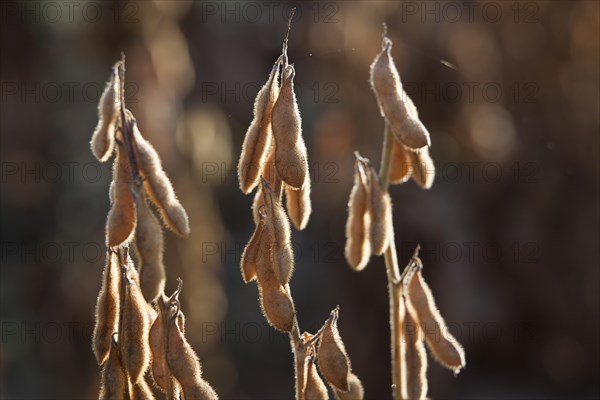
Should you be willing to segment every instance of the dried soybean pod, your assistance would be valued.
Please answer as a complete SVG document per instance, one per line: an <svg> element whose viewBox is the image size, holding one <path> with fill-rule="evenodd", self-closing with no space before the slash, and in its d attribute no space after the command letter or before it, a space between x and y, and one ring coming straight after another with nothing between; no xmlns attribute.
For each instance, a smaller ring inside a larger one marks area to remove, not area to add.
<svg viewBox="0 0 600 400"><path fill-rule="evenodd" d="M269 149L272 141L272 134L271 119L273 107L276 101L279 91L277 76L279 71L279 59L273 66L267 81L257 94L254 106L254 117L246 133L238 166L238 171L240 187L243 193L247 194L257 185Z"/></svg>
<svg viewBox="0 0 600 400"><path fill-rule="evenodd" d="M351 372L348 378L349 390L347 391L342 391L333 387L333 391L336 399L339 400L362 400L364 397L364 389L362 384L358 377Z"/></svg>
<svg viewBox="0 0 600 400"><path fill-rule="evenodd" d="M348 206L348 219L346 225L346 235L345 256L351 268L357 271L364 269L368 262L372 252L370 233L371 217L368 211L369 194L366 182L367 181L362 164L358 160L355 167L354 184L350 196Z"/></svg>
<svg viewBox="0 0 600 400"><path fill-rule="evenodd" d="M156 318L152 324L149 333L149 341L152 358L151 370L153 378L156 384L163 392L167 392L170 379L170 374L166 360L166 338L163 330L164 318L165 318L161 307L159 305L159 311ZM164 295L161 294L161 298L158 299L158 302L165 301Z"/></svg>
<svg viewBox="0 0 600 400"><path fill-rule="evenodd" d="M370 186L369 190L370 196L368 205L371 218L371 223L370 230L372 250L374 254L379 255L383 254L389 245L389 241L391 236L390 230L392 225L391 199L388 193L383 191L379 184L378 175L372 167L366 166L367 173Z"/></svg>
<svg viewBox="0 0 600 400"><path fill-rule="evenodd" d="M407 285L410 301L419 321L420 326L425 335L427 345L438 362L447 368L452 370L456 375L465 365L465 356L463 348L458 342L449 332L444 320L436 306L433 295L429 287L424 280L420 268L411 278Z"/></svg>
<svg viewBox="0 0 600 400"><path fill-rule="evenodd" d="M135 236L135 242L140 264L139 268L140 284L145 299L149 302L154 301L164 289L166 277L165 268L163 262L164 245L163 236L161 225L148 205L143 187L134 184L135 188L133 193L136 204L137 214L137 224Z"/></svg>
<svg viewBox="0 0 600 400"><path fill-rule="evenodd" d="M339 333L337 326L338 310L334 309L322 332L317 351L317 358L319 367L324 377L331 385L340 390L345 391L349 391L349 385L348 378L351 368L350 361Z"/></svg>
<svg viewBox="0 0 600 400"><path fill-rule="evenodd" d="M171 182L163 169L160 157L150 142L143 137L138 128L135 118L128 112L128 117L133 134L133 139L135 144L137 159L144 175L144 186L152 201L158 209L166 226L174 232L182 236L187 236L190 231L188 216L185 210L177 198Z"/></svg>
<svg viewBox="0 0 600 400"><path fill-rule="evenodd" d="M301 231L306 227L312 210L310 197L311 189L311 183L310 179L307 179L304 186L300 190L295 190L287 185L285 186L286 202L286 206L289 217L297 230Z"/></svg>
<svg viewBox="0 0 600 400"><path fill-rule="evenodd" d="M106 232L106 238L108 247L116 247L128 242L134 235L137 220L135 204L131 190L132 178L131 169L126 151L122 148L117 148L117 156L113 165L113 174L112 195L113 199L107 219Z"/></svg>
<svg viewBox="0 0 600 400"><path fill-rule="evenodd" d="M409 152L398 140L394 140L392 146L392 152L390 170L390 175L389 179L391 184L397 184L406 182L411 176L413 172L412 162L408 153Z"/></svg>
<svg viewBox="0 0 600 400"><path fill-rule="evenodd" d="M261 183L265 206L264 206L266 223L270 225L268 230L271 248L271 254L274 271L281 285L286 285L291 278L294 267L294 261L293 250L291 244L291 239L290 224L280 201L274 194L272 189L269 183L264 180Z"/></svg>
<svg viewBox="0 0 600 400"><path fill-rule="evenodd" d="M122 352L122 359L124 368L133 383L139 382L147 368L150 361L149 332L150 326L149 315L146 302L139 286L139 278L136 271L130 263L124 283L125 288L122 315L122 322L120 335L121 349L127 349Z"/></svg>
<svg viewBox="0 0 600 400"><path fill-rule="evenodd" d="M108 160L114 151L115 144L116 126L121 105L121 85L118 72L118 65L113 66L111 78L107 83L99 102L98 109L99 122L94 132L90 143L93 154L100 162L104 162Z"/></svg>
<svg viewBox="0 0 600 400"><path fill-rule="evenodd" d="M422 189L430 189L433 183L435 176L435 166L429 154L429 148L425 147L416 151L407 151L413 171L412 178Z"/></svg>
<svg viewBox="0 0 600 400"><path fill-rule="evenodd" d="M401 327L402 339L405 345L405 350L404 354L405 362L407 399L423 399L427 398L428 384L426 375L427 367L427 358L425 348L423 341L423 333L420 327L414 310L411 305L410 301L406 301L406 310L403 323Z"/></svg>
<svg viewBox="0 0 600 400"><path fill-rule="evenodd" d="M245 283L248 283L256 279L256 263L260 257L268 257L268 255L263 254L261 250L261 240L263 236L265 223L264 219L264 215L261 215L254 232L250 240L244 249L241 259L241 269L242 277Z"/></svg>
<svg viewBox="0 0 600 400"><path fill-rule="evenodd" d="M308 170L307 151L301 133L301 119L294 91L293 81L295 73L294 69L291 65L287 65L283 73L283 79L279 96L273 108L272 119L273 134L275 141L275 164L278 175L288 185L296 189L302 188L308 176Z"/></svg>
<svg viewBox="0 0 600 400"><path fill-rule="evenodd" d="M430 145L430 138L427 130L418 118L413 118L410 114L406 102L407 95L403 89L399 74L397 70L391 55L392 41L385 36L382 43L382 50L376 57L371 66L370 77L372 88L376 95L381 112L389 124L392 131L397 139L410 148L415 149Z"/></svg>
<svg viewBox="0 0 600 400"><path fill-rule="evenodd" d="M308 366L307 377L304 392L304 400L328 400L328 393L325 384L322 379L318 373L316 366L312 360L310 360Z"/></svg>
<svg viewBox="0 0 600 400"><path fill-rule="evenodd" d="M138 383L134 384L130 384L129 390L130 400L154 400L155 398L153 393L147 381L143 377Z"/></svg>
<svg viewBox="0 0 600 400"><path fill-rule="evenodd" d="M117 331L117 322L119 318L119 294L120 274L119 267L116 256L113 252L108 252L106 256L106 264L104 269L102 286L99 293L96 305L96 310L95 325L92 338L93 350L99 365L101 365L107 360L111 344L111 338L113 333Z"/></svg>
<svg viewBox="0 0 600 400"><path fill-rule="evenodd" d="M180 325L184 319L178 317L183 314L179 310L171 319L169 323L167 361L171 372L181 385L184 398L189 399L217 399L218 397L210 385L201 378L202 372L200 363L196 354L185 338Z"/></svg>
<svg viewBox="0 0 600 400"><path fill-rule="evenodd" d="M295 312L293 302L286 290L275 280L259 283L259 292L261 307L266 318L270 325L281 331L288 332L292 331Z"/></svg>
<svg viewBox="0 0 600 400"><path fill-rule="evenodd" d="M127 379L118 356L118 345L112 338L108 358L102 369L99 398L101 400L123 400L127 386Z"/></svg>

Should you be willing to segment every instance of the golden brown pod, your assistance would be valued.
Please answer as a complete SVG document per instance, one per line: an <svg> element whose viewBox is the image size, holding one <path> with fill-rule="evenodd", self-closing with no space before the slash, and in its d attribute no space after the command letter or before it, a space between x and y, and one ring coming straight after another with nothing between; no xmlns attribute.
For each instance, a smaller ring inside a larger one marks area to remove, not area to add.
<svg viewBox="0 0 600 400"><path fill-rule="evenodd" d="M327 381L333 386L342 391L349 391L349 385L348 379L351 368L350 361L341 338L337 326L338 312L337 309L332 312L331 318L327 321L322 333L317 350L317 359L320 370Z"/></svg>
<svg viewBox="0 0 600 400"><path fill-rule="evenodd" d="M99 122L94 132L90 143L92 152L99 161L104 162L108 160L114 151L118 117L121 106L121 84L119 79L118 64L112 68L112 74L99 101L98 110Z"/></svg>
<svg viewBox="0 0 600 400"><path fill-rule="evenodd" d="M106 361L111 345L111 338L113 333L117 332L117 325L119 318L119 297L120 271L116 255L112 252L108 252L106 256L106 263L103 274L102 286L99 293L96 305L96 310L95 325L92 338L93 350L99 365L101 365Z"/></svg>
<svg viewBox="0 0 600 400"><path fill-rule="evenodd" d="M134 234L137 220L135 204L131 190L132 180L132 175L128 157L124 148L118 148L116 157L113 167L113 183L111 187L112 195L112 204L107 218L106 233L107 247L113 247L120 246L130 241Z"/></svg>
<svg viewBox="0 0 600 400"><path fill-rule="evenodd" d="M257 224L254 232L250 240L244 249L241 259L241 268L242 277L245 283L251 282L256 279L256 265L260 257L268 257L269 255L263 253L261 244L263 236L265 223L264 218L264 214L261 214L260 218Z"/></svg>
<svg viewBox="0 0 600 400"><path fill-rule="evenodd" d="M279 96L273 108L272 119L273 134L275 141L275 164L278 175L286 184L296 189L301 189L308 177L308 170L307 151L301 133L301 120L295 95L293 81L295 73L293 66L287 65L284 70L281 88Z"/></svg>
<svg viewBox="0 0 600 400"><path fill-rule="evenodd" d="M458 342L449 332L444 320L441 315L437 307L432 293L429 287L424 280L420 268L410 279L407 286L410 300L413 309L416 314L421 328L425 335L427 345L438 362L447 368L452 370L456 375L465 365L465 356L463 348Z"/></svg>
<svg viewBox="0 0 600 400"><path fill-rule="evenodd" d="M357 271L364 269L368 262L372 252L370 231L371 221L371 217L368 211L369 193L368 194L367 178L365 174L363 165L358 160L355 167L354 184L350 196L348 206L348 217L346 225L346 234L345 257L351 268Z"/></svg>
<svg viewBox="0 0 600 400"><path fill-rule="evenodd" d="M281 285L272 270L267 269L263 266L265 262L259 262L257 266L258 283L261 308L265 317L271 326L281 331L288 332L292 331L295 317L295 311L293 302L288 292L285 287Z"/></svg>
<svg viewBox="0 0 600 400"><path fill-rule="evenodd" d="M389 180L391 184L397 184L406 182L411 177L413 170L412 162L409 154L409 150L405 149L404 145L395 139L392 145L392 152L390 166L390 173Z"/></svg>
<svg viewBox="0 0 600 400"><path fill-rule="evenodd" d="M328 396L327 387L318 373L315 363L311 360L308 364L306 376L306 383L304 391L304 400L327 400Z"/></svg>
<svg viewBox="0 0 600 400"><path fill-rule="evenodd" d="M413 118L410 114L406 103L407 95L403 89L399 74L394 63L391 53L392 42L389 38L384 37L381 51L376 57L371 66L370 78L372 87L376 95L381 112L390 126L391 129L397 139L410 148L415 149L430 145L430 140L429 133L425 127L418 118Z"/></svg>
<svg viewBox="0 0 600 400"><path fill-rule="evenodd" d="M422 189L430 189L435 179L435 166L430 156L428 146L415 151L407 151L412 169L412 178Z"/></svg>
<svg viewBox="0 0 600 400"><path fill-rule="evenodd" d="M128 116L133 134L133 138L136 150L136 154L139 165L144 176L144 186L152 201L158 209L166 226L174 232L182 236L187 236L190 231L188 216L185 210L177 198L171 182L163 169L160 158L151 143L142 136L132 115L128 112Z"/></svg>
<svg viewBox="0 0 600 400"><path fill-rule="evenodd" d="M311 180L307 179L303 187L299 190L295 190L287 185L285 186L286 202L286 207L289 217L296 229L300 231L304 229L308 223L310 215L312 210L310 197L311 189Z"/></svg>
<svg viewBox="0 0 600 400"><path fill-rule="evenodd" d="M238 171L240 187L243 193L248 194L257 184L269 149L271 145L272 138L271 117L273 108L279 92L278 82L277 78L279 70L279 59L273 66L267 81L257 94L254 106L254 117L246 133L238 166Z"/></svg>
<svg viewBox="0 0 600 400"><path fill-rule="evenodd" d="M127 387L127 379L118 356L118 344L111 339L111 344L108 358L102 369L101 376L99 399L102 400L121 400L124 398Z"/></svg>
<svg viewBox="0 0 600 400"><path fill-rule="evenodd" d="M172 317L169 323L168 338L167 360L169 368L173 375L181 385L184 398L189 399L217 399L218 397L210 385L202 379L202 369L198 357L190 345L185 338L182 330L183 320L181 310L176 315Z"/></svg>
<svg viewBox="0 0 600 400"><path fill-rule="evenodd" d="M349 386L349 390L344 392L334 387L333 388L334 395L337 400L362 400L364 397L364 389L362 384L359 378L354 374L350 372L348 379Z"/></svg>
<svg viewBox="0 0 600 400"><path fill-rule="evenodd" d="M149 333L149 342L152 358L151 370L154 381L159 388L165 393L168 389L170 374L166 359L166 338L164 334L164 316L160 306L159 311L157 316L151 326ZM159 298L158 301L165 301L164 295L161 295L162 299Z"/></svg>
<svg viewBox="0 0 600 400"><path fill-rule="evenodd" d="M383 254L389 245L389 241L391 237L392 219L391 200L389 194L383 191L379 183L378 175L372 167L366 166L369 183L369 198L368 207L371 218L370 231L372 250L374 254L379 255Z"/></svg>
<svg viewBox="0 0 600 400"><path fill-rule="evenodd" d="M291 234L289 221L281 203L279 199L273 191L269 183L263 180L262 185L262 191L264 198L265 221L268 226L267 232L269 235L269 244L272 248L270 253L272 260L273 269L280 283L284 285L290 281L294 267L294 257L291 242Z"/></svg>
<svg viewBox="0 0 600 400"><path fill-rule="evenodd" d="M137 212L137 224L135 236L135 244L140 264L139 267L140 285L144 296L148 303L155 300L164 289L166 277L165 268L163 262L164 244L162 228L147 202L145 193L142 186L135 185L134 196Z"/></svg>
<svg viewBox="0 0 600 400"><path fill-rule="evenodd" d="M131 263L130 264L124 284L124 296L120 337L121 348L123 349L122 356L123 367L128 374L132 383L136 383L140 381L149 364L150 360L149 335L150 325L148 306L139 287L139 278Z"/></svg>
<svg viewBox="0 0 600 400"><path fill-rule="evenodd" d="M145 379L141 379L138 383L134 384L129 383L129 394L130 400L154 400L155 397L148 383Z"/></svg>
<svg viewBox="0 0 600 400"><path fill-rule="evenodd" d="M406 394L408 399L427 399L428 383L426 375L427 367L427 357L423 340L423 334L417 320L416 315L409 301L406 301L406 310L403 323L401 327L401 339L404 343L405 347L404 355L405 361L404 361L406 376Z"/></svg>

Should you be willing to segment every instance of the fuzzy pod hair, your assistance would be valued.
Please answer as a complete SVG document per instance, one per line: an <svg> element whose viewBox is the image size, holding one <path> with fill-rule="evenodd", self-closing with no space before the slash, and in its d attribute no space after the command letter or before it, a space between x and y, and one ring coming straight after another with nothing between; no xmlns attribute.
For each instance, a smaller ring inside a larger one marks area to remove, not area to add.
<svg viewBox="0 0 600 400"><path fill-rule="evenodd" d="M426 342L434 357L440 364L451 370L457 375L466 363L464 350L455 338L450 334L445 322L436 306L434 297L429 287L425 281L419 268L410 278L407 284L408 294L412 308L418 319L420 327L424 333Z"/></svg>
<svg viewBox="0 0 600 400"><path fill-rule="evenodd" d="M301 119L294 90L294 86L293 81L295 73L293 66L287 65L284 70L281 88L279 96L273 108L272 118L273 134L275 141L275 164L278 175L286 184L296 189L300 189L304 186L305 182L308 177L308 170L307 151L302 136Z"/></svg>
<svg viewBox="0 0 600 400"><path fill-rule="evenodd" d="M158 154L150 142L143 137L137 126L135 118L128 112L129 121L133 135L133 140L139 165L144 178L144 186L151 200L158 209L167 228L181 236L187 236L190 232L189 222L187 214L176 195L171 182L163 169L161 160Z"/></svg>
<svg viewBox="0 0 600 400"><path fill-rule="evenodd" d="M430 145L430 140L429 133L419 119L411 116L406 103L407 95L403 89L400 77L391 55L392 41L385 36L382 43L382 50L376 57L371 66L370 73L370 80L372 88L374 91L382 114L388 123L397 140L409 147L415 149Z"/></svg>
<svg viewBox="0 0 600 400"><path fill-rule="evenodd" d="M113 165L113 181L111 185L111 198L112 204L107 218L106 231L106 236L107 246L112 248L125 245L130 241L134 234L137 220L136 208L131 189L133 181L131 168L127 154L124 148L117 148L117 156Z"/></svg>
<svg viewBox="0 0 600 400"><path fill-rule="evenodd" d="M106 256L106 263L104 268L102 286L99 293L96 305L95 321L95 325L92 337L93 350L99 365L103 365L108 357L111 345L111 340L113 333L117 332L119 316L119 303L120 271L116 255L112 252L108 252Z"/></svg>
<svg viewBox="0 0 600 400"><path fill-rule="evenodd" d="M146 379L142 378L138 383L134 384L129 383L129 394L130 400L154 400L155 398L150 386L146 380Z"/></svg>
<svg viewBox="0 0 600 400"><path fill-rule="evenodd" d="M98 110L99 122L92 136L90 144L93 155L101 162L105 162L110 158L114 151L115 145L115 139L119 114L121 107L121 83L119 78L118 63L113 67L111 77L107 83L98 105Z"/></svg>
<svg viewBox="0 0 600 400"><path fill-rule="evenodd" d="M272 126L271 121L273 108L279 93L278 77L280 64L278 60L273 66L268 79L264 86L260 89L255 99L254 110L254 117L246 133L238 166L238 172L240 187L243 193L247 194L252 191L259 181L272 140Z"/></svg>
<svg viewBox="0 0 600 400"><path fill-rule="evenodd" d="M369 210L368 204L370 200L368 182L363 166L358 160L355 165L354 184L350 194L348 206L348 217L346 225L346 233L345 256L348 263L353 270L360 271L365 268L372 254L371 237L371 216Z"/></svg>
<svg viewBox="0 0 600 400"><path fill-rule="evenodd" d="M179 311L170 319L167 338L168 343L167 358L167 362L170 370L181 386L184 398L189 399L196 399L209 400L218 399L216 392L207 382L202 379L202 371L200 361L191 346L184 337L183 324L183 314Z"/></svg>
<svg viewBox="0 0 600 400"><path fill-rule="evenodd" d="M165 286L166 276L165 267L163 262L164 246L164 240L161 225L150 208L147 201L145 192L141 186L136 186L133 195L136 204L137 216L137 225L135 235L135 246L139 260L139 267L140 285L145 299L150 303L154 301L163 291Z"/></svg>
<svg viewBox="0 0 600 400"><path fill-rule="evenodd" d="M132 383L138 383L142 378L149 365L151 353L149 344L150 317L147 303L139 285L139 277L130 260L128 260L129 266L125 276L123 276L125 289L122 313L122 320L120 336L120 341L122 352L122 358L123 366L129 377Z"/></svg>
<svg viewBox="0 0 600 400"><path fill-rule="evenodd" d="M351 369L350 361L341 338L337 326L338 313L337 309L332 312L332 316L327 322L322 332L317 351L317 359L320 371L329 384L338 389L345 392L350 389L348 379Z"/></svg>
<svg viewBox="0 0 600 400"><path fill-rule="evenodd" d="M392 209L390 195L386 192L384 192L379 183L378 175L372 167L366 165L366 169L369 183L369 198L368 207L371 218L370 233L372 250L375 255L382 255L388 247L391 236L392 222Z"/></svg>

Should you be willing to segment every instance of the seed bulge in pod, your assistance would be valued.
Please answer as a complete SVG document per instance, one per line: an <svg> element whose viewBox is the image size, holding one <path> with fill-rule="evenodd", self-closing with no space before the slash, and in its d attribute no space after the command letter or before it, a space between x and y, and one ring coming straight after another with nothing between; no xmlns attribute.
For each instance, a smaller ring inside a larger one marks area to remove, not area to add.
<svg viewBox="0 0 600 400"><path fill-rule="evenodd" d="M371 240L372 250L374 254L379 255L383 254L389 245L389 241L391 236L392 219L391 200L389 194L383 191L380 185L377 173L369 166L366 167L368 175L370 186L369 194L370 192L369 212L371 219Z"/></svg>
<svg viewBox="0 0 600 400"><path fill-rule="evenodd" d="M364 389L362 384L358 377L354 374L350 373L348 378L349 386L349 390L345 392L340 390L333 387L334 395L337 400L362 400L364 397Z"/></svg>
<svg viewBox="0 0 600 400"><path fill-rule="evenodd" d="M308 367L307 376L307 380L304 392L305 395L304 400L327 400L328 396L327 387L318 373L316 366L313 361L310 361Z"/></svg>
<svg viewBox="0 0 600 400"><path fill-rule="evenodd" d="M283 73L283 80L280 93L273 109L272 121L273 131L273 135L275 139L275 162L277 173L286 184L296 189L302 188L308 176L308 170L307 151L301 133L301 119L294 91L293 81L295 73L294 69L291 65L287 65Z"/></svg>
<svg viewBox="0 0 600 400"><path fill-rule="evenodd" d="M437 307L432 293L429 287L423 278L421 271L419 270L413 274L408 284L408 292L411 304L416 314L421 328L425 335L425 339L428 346L436 360L442 365L451 370L456 374L466 365L465 356L463 348L458 342L450 333Z"/></svg>
<svg viewBox="0 0 600 400"><path fill-rule="evenodd" d="M144 178L144 186L152 201L158 209L166 226L171 230L181 236L187 236L190 232L189 222L187 214L176 195L171 182L163 169L160 157L150 142L143 137L138 128L136 122L131 113L128 113L128 117L133 134L133 139L135 143L136 153Z"/></svg>
<svg viewBox="0 0 600 400"><path fill-rule="evenodd" d="M304 229L308 223L310 215L312 210L310 197L311 189L311 182L309 178L301 189L296 190L286 185L285 187L286 201L286 206L289 217L296 229L300 231Z"/></svg>
<svg viewBox="0 0 600 400"><path fill-rule="evenodd" d="M412 162L409 154L406 153L410 152L397 140L393 140L390 170L390 175L389 180L391 184L397 184L406 182L411 176L413 171Z"/></svg>
<svg viewBox="0 0 600 400"><path fill-rule="evenodd" d="M426 375L427 367L427 358L423 340L423 333L420 328L410 301L406 301L406 308L405 317L401 328L402 340L405 345L405 351L404 356L405 360L406 384L407 397L410 399L427 399L428 384Z"/></svg>
<svg viewBox="0 0 600 400"><path fill-rule="evenodd" d="M129 394L130 400L154 400L155 398L153 393L149 385L143 377L138 383L134 384L129 383Z"/></svg>
<svg viewBox="0 0 600 400"><path fill-rule="evenodd" d="M321 371L326 380L333 386L342 391L349 391L349 386L348 379L351 368L350 361L338 331L337 324L338 312L337 309L332 312L332 317L327 321L319 342L317 353L318 364Z"/></svg>
<svg viewBox="0 0 600 400"><path fill-rule="evenodd" d="M99 398L101 400L120 400L124 398L127 386L127 379L118 356L118 345L112 340L108 358L102 369Z"/></svg>
<svg viewBox="0 0 600 400"><path fill-rule="evenodd" d="M124 148L119 148L113 166L113 180L112 189L113 201L107 218L106 233L107 243L108 247L115 247L123 245L129 242L134 235L137 220L135 204L131 190L132 180L132 173L127 154Z"/></svg>
<svg viewBox="0 0 600 400"><path fill-rule="evenodd" d="M256 263L261 256L269 256L261 253L261 240L263 236L265 223L263 214L255 227L255 230L250 240L244 249L241 259L241 269L242 277L245 283L251 282L256 279Z"/></svg>
<svg viewBox="0 0 600 400"><path fill-rule="evenodd" d="M165 268L163 261L164 246L162 228L147 202L145 193L142 186L135 185L134 198L136 203L137 215L137 224L135 236L135 243L140 263L140 285L145 298L149 302L153 301L163 292L165 284L166 276Z"/></svg>
<svg viewBox="0 0 600 400"><path fill-rule="evenodd" d="M346 225L346 235L345 256L348 263L354 270L359 271L365 268L372 253L370 229L371 223L371 218L368 206L369 198L369 190L367 186L367 179L362 164L357 162L355 169L354 184L350 196L348 206L348 217Z"/></svg>
<svg viewBox="0 0 600 400"><path fill-rule="evenodd" d="M430 189L435 179L435 166L429 154L429 148L425 147L416 151L407 151L413 172L412 175L413 180L423 189Z"/></svg>
<svg viewBox="0 0 600 400"><path fill-rule="evenodd" d="M381 52L377 55L371 67L371 85L376 95L381 112L389 124L392 131L397 139L410 148L416 149L431 145L428 131L420 121L411 117L406 104L406 98L408 97L402 87L399 74L397 70L391 55L392 41L386 37L383 40Z"/></svg>
<svg viewBox="0 0 600 400"><path fill-rule="evenodd" d="M147 368L150 361L149 335L150 325L148 306L139 286L139 277L135 269L129 259L130 265L125 278L125 293L124 295L122 324L120 333L122 348L127 350L122 352L123 367L128 374L133 383L139 382Z"/></svg>

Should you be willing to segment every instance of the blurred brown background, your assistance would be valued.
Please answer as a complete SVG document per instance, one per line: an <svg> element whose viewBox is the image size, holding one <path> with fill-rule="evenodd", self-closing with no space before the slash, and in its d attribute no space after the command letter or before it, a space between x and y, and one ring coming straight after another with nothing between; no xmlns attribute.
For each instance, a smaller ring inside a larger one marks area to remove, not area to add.
<svg viewBox="0 0 600 400"><path fill-rule="evenodd" d="M296 67L296 86L313 177L313 213L306 231L292 233L298 263L291 285L302 329L315 332L335 305L341 306L340 331L369 399L390 398L388 303L383 258L374 258L364 273L351 272L343 257L346 205L352 179L353 149L379 163L383 126L368 80L369 65L380 48L383 20L395 45L392 52L405 85L431 134L437 174L432 190L425 192L411 182L391 188L400 261L406 263L416 242L421 243L426 276L453 333L466 347L467 367L456 379L430 359L430 397L435 398L596 398L599 394L599 72L599 2L566 0L541 2L343 1L299 2L290 37L289 57ZM96 398L99 375L89 342L104 255L103 227L109 204L110 165L99 165L87 147L97 121L96 104L111 67L123 50L127 56L127 100L147 138L156 146L192 221L192 236L185 241L167 233L168 290L174 290L176 277L182 277L188 337L201 358L206 376L223 398L293 398L293 369L287 337L270 329L260 313L255 284L243 285L239 271L239 256L253 229L250 207L252 198L239 192L235 171L243 136L252 116L253 99L279 53L291 3L157 1L151 2L0 2L1 144L0 396L7 398Z"/></svg>

